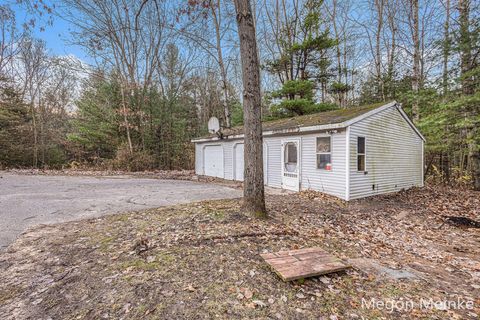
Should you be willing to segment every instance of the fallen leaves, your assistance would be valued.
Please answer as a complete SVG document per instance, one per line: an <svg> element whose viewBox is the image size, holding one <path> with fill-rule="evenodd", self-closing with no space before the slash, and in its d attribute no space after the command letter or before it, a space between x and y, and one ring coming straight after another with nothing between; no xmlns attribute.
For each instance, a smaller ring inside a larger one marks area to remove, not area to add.
<svg viewBox="0 0 480 320"><path fill-rule="evenodd" d="M431 295L443 299L447 297L478 297L480 290L479 232L474 229L461 229L448 224L442 225L444 215L463 216L478 220L478 195L469 191L460 192L426 188L346 203L332 197L313 192L285 195L267 196L267 206L272 219L258 220L243 214L238 200L209 201L37 228L26 233L0 259L0 313L18 312L21 318L35 317L74 318L79 317L100 318L104 316L136 319L166 317L203 318L322 318L327 319L436 317L427 312L396 314L361 308L361 298L417 299ZM320 246L340 257L370 259L380 266L399 272L407 267L423 277L419 280L388 280L378 272L361 268L343 273L309 279L302 282L284 283L262 263L259 253L309 247Z"/></svg>
<svg viewBox="0 0 480 320"><path fill-rule="evenodd" d="M125 175L139 177L147 177L159 179L193 180L198 180L193 170L158 170L134 172L119 170L102 170L98 169L86 170L81 168L79 169L64 169L60 170L48 169L11 169L7 172L26 175L45 175L54 176L58 175L65 176L121 176Z"/></svg>
<svg viewBox="0 0 480 320"><path fill-rule="evenodd" d="M256 306L263 307L267 307L267 304L260 300L254 300L252 301Z"/></svg>
<svg viewBox="0 0 480 320"><path fill-rule="evenodd" d="M253 297L253 293L250 289L246 288L242 288L242 290L240 291L242 291L245 298L247 299L251 299Z"/></svg>

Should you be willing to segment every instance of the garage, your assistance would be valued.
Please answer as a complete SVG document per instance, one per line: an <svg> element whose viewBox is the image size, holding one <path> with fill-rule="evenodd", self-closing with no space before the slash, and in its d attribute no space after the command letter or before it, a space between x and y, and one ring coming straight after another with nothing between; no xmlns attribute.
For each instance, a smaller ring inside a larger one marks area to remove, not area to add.
<svg viewBox="0 0 480 320"><path fill-rule="evenodd" d="M348 201L378 194L394 192L416 186L423 186L424 156L423 152L425 139L411 121L397 102L392 102L385 104L375 104L350 109L347 116L342 109L296 117L263 122L263 159L264 183L268 186L293 190L314 190L326 193ZM244 142L244 127L224 128L221 133L218 125L210 125L210 135L191 140L195 143L195 172L199 175L219 177L230 180L245 181L244 170L250 173L250 168L244 160L245 147Z"/></svg>
<svg viewBox="0 0 480 320"><path fill-rule="evenodd" d="M204 149L204 167L205 175L215 177L224 178L224 169L223 162L224 164L223 155L223 149L221 145L207 145Z"/></svg>
<svg viewBox="0 0 480 320"><path fill-rule="evenodd" d="M234 154L235 174L235 180L239 181L243 181L244 179L244 143L240 143L235 145L234 150Z"/></svg>

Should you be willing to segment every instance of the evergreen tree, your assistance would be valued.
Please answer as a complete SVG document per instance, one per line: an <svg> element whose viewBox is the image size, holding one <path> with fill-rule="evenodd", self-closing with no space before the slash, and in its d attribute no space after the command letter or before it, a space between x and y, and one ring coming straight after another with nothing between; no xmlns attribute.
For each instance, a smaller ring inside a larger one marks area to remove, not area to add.
<svg viewBox="0 0 480 320"><path fill-rule="evenodd" d="M32 135L30 127L30 120L28 106L23 103L21 96L14 88L6 84L2 78L0 88L0 167L5 166L9 167L14 166L29 166L32 162Z"/></svg>
<svg viewBox="0 0 480 320"><path fill-rule="evenodd" d="M335 46L336 41L330 38L328 30L322 31L321 8L324 1L308 0L304 4L300 18L301 20L292 41L280 41L281 49L279 58L266 62L266 70L279 76L282 86L279 90L272 93L273 98L281 101L272 106L272 117L285 117L306 114L331 109L331 105L317 105L314 98L316 89L320 84L320 89L324 88L323 82L328 78L327 73L329 62L326 56L329 49ZM284 32L290 32L288 27Z"/></svg>
<svg viewBox="0 0 480 320"><path fill-rule="evenodd" d="M92 160L103 158L113 158L115 153L122 141L121 138L125 136L121 133L120 124L122 120L120 114L120 97L118 85L112 81L105 81L101 77L93 76L90 81L91 85L85 89L81 97L77 102L77 110L75 118L72 120L73 132L68 135L68 140L78 147L71 149L77 154L77 158Z"/></svg>

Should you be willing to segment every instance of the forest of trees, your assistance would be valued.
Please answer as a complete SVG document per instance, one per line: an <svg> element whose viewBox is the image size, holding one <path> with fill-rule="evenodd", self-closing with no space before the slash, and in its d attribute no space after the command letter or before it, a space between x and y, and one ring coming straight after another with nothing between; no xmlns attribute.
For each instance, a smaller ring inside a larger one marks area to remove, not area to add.
<svg viewBox="0 0 480 320"><path fill-rule="evenodd" d="M91 0L68 0L54 1L22 0L0 5L0 167L58 168L84 166L131 170L192 168L194 157L190 139L206 133L206 123L211 116L217 116L225 128L243 123L242 74L234 2L229 0L148 1L124 0L97 1ZM442 181L480 185L480 2L471 0L252 0L261 70L262 116L267 120L391 100L400 102L426 137L426 173ZM33 30L53 31L59 18L71 24L70 44L82 47L89 57L88 63L73 56L55 56L43 41L35 38ZM23 6L29 13L29 21L18 21L13 6Z"/></svg>

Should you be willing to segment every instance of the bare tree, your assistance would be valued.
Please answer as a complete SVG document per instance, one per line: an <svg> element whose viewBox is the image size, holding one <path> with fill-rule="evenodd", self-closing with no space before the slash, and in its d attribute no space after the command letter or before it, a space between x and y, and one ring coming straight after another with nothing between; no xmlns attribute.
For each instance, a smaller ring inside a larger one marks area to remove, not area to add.
<svg viewBox="0 0 480 320"><path fill-rule="evenodd" d="M355 19L355 22L362 27L365 32L365 36L373 63L373 74L376 85L376 90L375 94L378 100L385 101L385 89L383 75L383 66L382 62L383 52L382 34L384 30L385 8L386 0L375 0L369 1L370 9L372 14L367 16L368 21L362 21L362 19Z"/></svg>
<svg viewBox="0 0 480 320"><path fill-rule="evenodd" d="M19 55L19 60L20 65L17 71L17 77L21 79L23 100L28 101L32 121L33 143L33 161L32 166L37 169L39 162L39 133L43 125L41 121L43 117L40 113L39 107L42 103L42 94L43 86L48 78L48 71L51 61L47 56L44 42L26 37L20 44Z"/></svg>
<svg viewBox="0 0 480 320"><path fill-rule="evenodd" d="M395 0L391 0L387 2L386 13L387 17L387 24L389 31L388 37L384 41L388 44L386 49L387 51L387 61L386 80L384 81L388 83L388 89L386 93L390 99L394 97L395 88L393 87L395 66L397 51L397 37L398 23L396 17L396 12L399 1Z"/></svg>
<svg viewBox="0 0 480 320"><path fill-rule="evenodd" d="M419 27L419 5L418 0L410 0L410 18L412 22L412 26L411 31L413 43L413 58L412 81L412 90L415 96L412 106L412 111L414 121L419 121L420 115L418 100L418 96L420 87L421 76L420 75L420 50Z"/></svg>
<svg viewBox="0 0 480 320"><path fill-rule="evenodd" d="M469 0L458 0L459 26L459 44L460 56L461 78L462 92L467 98L475 93L474 76L470 73L478 66L475 62L475 58L479 53L472 54L472 41L470 13L472 2ZM479 115L478 104L466 101L462 106L463 115L465 118L465 130L467 134L468 149L469 163L473 177L474 183L474 190L480 191L480 148L478 144L479 128L473 124L469 124L468 119L473 119Z"/></svg>
<svg viewBox="0 0 480 320"><path fill-rule="evenodd" d="M86 0L64 0L67 5L65 16L77 27L80 41L76 44L84 46L94 55L100 58L103 63L107 63L115 71L120 83L123 124L130 153L134 152L134 144L132 137L132 131L138 131L141 139L140 144L144 146L143 112L141 112L141 106L144 100L144 96L152 82L152 78L158 66L161 56L160 52L166 43L165 30L166 21L164 15L163 1L146 1L140 2L125 0L100 1ZM77 19L78 12L83 15L83 19Z"/></svg>
<svg viewBox="0 0 480 320"><path fill-rule="evenodd" d="M385 91L382 70L382 61L381 38L382 32L384 25L384 18L385 4L385 0L374 0L374 6L376 13L377 17L375 35L375 65L376 77L379 85L382 101L385 101Z"/></svg>
<svg viewBox="0 0 480 320"><path fill-rule="evenodd" d="M348 89L349 81L349 69L348 65L349 47L349 42L354 42L353 37L349 38L347 34L353 30L347 30L349 19L349 12L348 11L351 4L349 1L345 1L331 0L330 5L325 7L331 22L336 41L335 49L335 53L337 68L337 82L340 84L344 84ZM338 95L337 101L339 106L343 107L347 107L347 95L349 90L345 90L338 92L337 97ZM353 88L353 83L351 83L351 84Z"/></svg>
<svg viewBox="0 0 480 320"><path fill-rule="evenodd" d="M215 45L217 53L217 58L219 66L222 84L222 88L224 96L223 107L224 109L225 125L227 128L231 127L231 119L228 101L229 100L228 87L227 70L225 64L223 56L222 41L222 30L221 28L222 20L221 1L219 0L213 1L215 0L210 0L210 8L214 24L215 30Z"/></svg>
<svg viewBox="0 0 480 320"><path fill-rule="evenodd" d="M467 74L472 68L472 53L470 27L470 7L471 5L470 0L459 0L458 3L459 20L459 24L460 30L459 29L460 60L462 80L462 89L463 93L467 95L472 94L474 89L472 85L472 76Z"/></svg>
<svg viewBox="0 0 480 320"><path fill-rule="evenodd" d="M242 66L243 86L244 124L244 135L245 139L244 156L245 165L244 184L244 207L246 211L260 217L267 217L265 204L264 189L262 128L261 119L261 105L260 72L255 27L250 0L235 0L236 15L238 27L238 34L240 41L240 49Z"/></svg>
<svg viewBox="0 0 480 320"><path fill-rule="evenodd" d="M451 43L450 34L450 0L446 0L445 5L445 17L444 28L443 51L443 62L442 81L443 95L446 96L448 92L448 64L450 52Z"/></svg>
<svg viewBox="0 0 480 320"><path fill-rule="evenodd" d="M14 12L10 8L6 6L0 5L0 76L6 76L8 72L11 76L11 70L7 70L7 67L11 69L13 60L17 53L19 49L19 45L18 45L21 40L21 36L18 32L16 28L16 22Z"/></svg>
<svg viewBox="0 0 480 320"><path fill-rule="evenodd" d="M230 26L233 22L228 1L216 0L208 0L204 2L198 1L189 1L186 5L179 10L178 19L171 27L179 37L189 42L193 42L207 55L207 59L212 59L215 63L214 69L219 73L220 79L220 87L222 91L223 122L223 126L228 128L231 127L231 107L229 103L231 100L228 55L231 55L233 50L226 50L228 40L224 39L230 35L232 30ZM183 17L188 21L184 21ZM209 63L205 60L204 63Z"/></svg>
<svg viewBox="0 0 480 320"><path fill-rule="evenodd" d="M25 36L19 44L18 54L15 61L15 76L16 84L20 89L22 99L28 105L31 120L32 144L32 167L46 167L49 163L50 146L62 144L63 135L57 132L66 126L61 122L67 118L67 109L71 104L73 99L76 81L75 74L69 69L64 60L48 54L46 47L44 42Z"/></svg>

